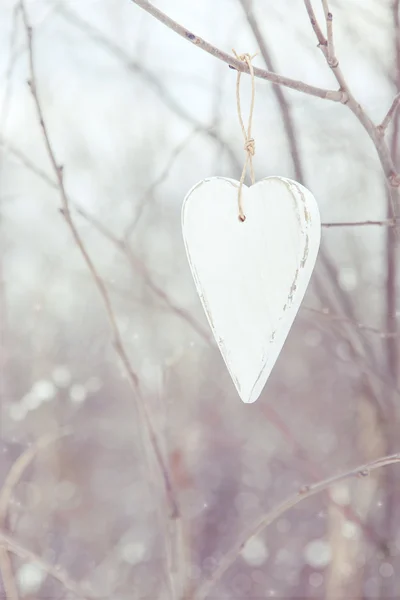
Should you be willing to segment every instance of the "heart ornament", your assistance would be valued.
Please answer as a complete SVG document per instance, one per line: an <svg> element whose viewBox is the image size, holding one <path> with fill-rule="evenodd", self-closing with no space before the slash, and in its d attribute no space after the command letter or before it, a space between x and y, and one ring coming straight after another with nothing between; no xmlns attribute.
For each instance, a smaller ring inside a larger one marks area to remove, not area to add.
<svg viewBox="0 0 400 600"><path fill-rule="evenodd" d="M191 189L185 198L182 210L182 231L188 259L197 290L214 336L240 397L246 403L254 402L259 396L280 353L304 296L315 265L320 243L321 227L318 206L312 194L297 182L281 177L268 177L249 187L242 187L242 202L246 218L244 222L239 221L237 208L239 181L215 176L200 182Z"/></svg>

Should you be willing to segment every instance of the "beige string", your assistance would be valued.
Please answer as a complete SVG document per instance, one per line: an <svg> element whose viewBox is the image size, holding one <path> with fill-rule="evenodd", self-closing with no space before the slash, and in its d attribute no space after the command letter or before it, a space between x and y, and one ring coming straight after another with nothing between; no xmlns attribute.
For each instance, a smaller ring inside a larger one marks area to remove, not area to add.
<svg viewBox="0 0 400 600"><path fill-rule="evenodd" d="M246 218L243 210L242 199L242 190L248 164L250 168L251 183L255 184L255 179L252 159L255 153L255 140L251 137L252 122L254 109L255 91L255 81L254 72L252 64L252 59L257 55L244 54L238 55L234 49L233 52L237 59L247 63L251 78L251 100L247 131L242 118L240 95L240 82L242 73L239 71L237 72L236 95L238 116L245 142L244 145L244 149L246 152L246 157L239 185L238 196L238 202L239 220L243 222Z"/></svg>

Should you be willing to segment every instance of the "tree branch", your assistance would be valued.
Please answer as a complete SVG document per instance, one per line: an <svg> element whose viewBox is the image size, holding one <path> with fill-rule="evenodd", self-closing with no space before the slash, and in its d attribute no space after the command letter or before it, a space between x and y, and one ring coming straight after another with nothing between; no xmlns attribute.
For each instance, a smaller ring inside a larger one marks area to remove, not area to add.
<svg viewBox="0 0 400 600"><path fill-rule="evenodd" d="M385 220L371 220L351 222L329 222L321 223L322 227L328 228L343 227L366 226L376 225L377 226L393 227L396 226L396 221L393 219L387 219Z"/></svg>
<svg viewBox="0 0 400 600"><path fill-rule="evenodd" d="M162 476L171 518L176 519L180 516L177 500L163 455L160 448L147 406L142 397L138 377L132 367L127 353L124 347L107 288L99 274L83 242L72 218L70 210L70 202L64 185L64 169L58 162L50 140L37 90L33 48L32 29L29 24L23 0L21 0L22 13L28 41L30 79L29 84L42 132L45 145L56 179L62 205L61 212L71 232L73 238L90 272L102 299L110 324L113 335L113 341L115 349L124 367L130 383L135 393L136 404L151 447Z"/></svg>
<svg viewBox="0 0 400 600"><path fill-rule="evenodd" d="M183 26L179 24L153 5L147 0L130 0L179 35L201 49L241 72L249 73L249 69L246 63L237 59L233 56L224 52L190 31ZM295 80L273 73L269 71L254 67L254 74L256 77L270 81L275 84L282 85L313 96L338 102L343 102L343 95L340 91L328 90L309 85L303 82Z"/></svg>
<svg viewBox="0 0 400 600"><path fill-rule="evenodd" d="M319 46L341 89L345 96L344 102L357 118L373 142L377 152L388 186L391 191L392 209L393 216L396 220L400 218L400 177L395 168L388 145L385 141L380 127L376 126L367 114L364 109L356 100L351 91L339 66L339 62L334 53L332 22L333 18L328 5L328 0L322 0L327 24L328 37L331 36L330 45L330 55L328 51L328 42L323 35L317 20L310 0L303 0L312 26L319 43Z"/></svg>
<svg viewBox="0 0 400 600"><path fill-rule="evenodd" d="M155 93L158 100L162 101L164 105L181 119L219 145L227 154L234 168L241 172L242 166L231 146L221 135L218 131L208 127L198 120L182 106L178 103L163 82L163 79L158 78L141 64L130 57L124 50L124 48L117 44L99 29L76 14L68 7L60 5L57 9L68 23L87 35L90 39L100 45L110 53L122 63L128 71L139 75Z"/></svg>
<svg viewBox="0 0 400 600"><path fill-rule="evenodd" d="M12 495L14 489L26 469L35 458L38 452L67 435L71 433L67 428L56 434L48 434L41 437L31 446L26 449L17 459L13 464L5 479L0 492L0 530L5 527L8 508ZM0 545L0 568L6 593L9 600L18 600L19 597L12 570L12 566L7 548Z"/></svg>
<svg viewBox="0 0 400 600"><path fill-rule="evenodd" d="M329 9L328 2L327 0L322 0L322 3L324 11L327 28L327 46L326 44L327 52L327 59L328 63L332 68L337 62L337 58L336 60L335 54L333 34L333 18L332 14Z"/></svg>
<svg viewBox="0 0 400 600"><path fill-rule="evenodd" d="M328 478L317 483L301 487L298 492L288 498L273 508L243 534L218 566L216 570L208 581L202 584L195 595L196 600L204 600L212 589L225 573L234 563L247 543L255 536L259 534L267 527L272 524L275 520L302 501L328 489L333 485L351 478L366 477L374 470L390 465L400 463L400 453L383 457L335 476Z"/></svg>
<svg viewBox="0 0 400 600"><path fill-rule="evenodd" d="M355 328L369 332L377 335L382 339L392 339L398 337L398 333L395 331L383 331L375 327L370 326L339 315L334 314L328 309L318 309L311 307L306 306L302 306L302 309L311 312L318 314L327 318L332 321L345 321L352 324Z"/></svg>
<svg viewBox="0 0 400 600"><path fill-rule="evenodd" d="M185 150L187 146L193 139L197 133L202 130L195 128L176 146L170 155L168 161L159 175L144 192L140 201L139 201L135 216L127 226L125 230L124 237L125 242L128 243L142 216L149 196L152 197L155 190L168 176L175 162L181 153Z"/></svg>
<svg viewBox="0 0 400 600"><path fill-rule="evenodd" d="M398 94L397 94L393 100L392 104L382 122L378 127L381 133L383 134L385 133L393 118L400 104L400 93Z"/></svg>
<svg viewBox="0 0 400 600"><path fill-rule="evenodd" d="M53 566L38 555L25 547L11 536L2 530L0 530L0 547L10 552L19 557L23 560L37 565L41 569L49 575L60 582L68 591L81 600L86 600L88 597L82 589L80 585L73 580L71 578L59 565Z"/></svg>
<svg viewBox="0 0 400 600"><path fill-rule="evenodd" d="M318 40L318 45L322 52L338 83L345 96L344 104L347 104L352 96L349 87L339 66L339 62L334 52L333 31L333 20L332 13L330 12L327 0L322 0L327 28L329 40L323 35L315 14L310 0L303 0L315 34Z"/></svg>

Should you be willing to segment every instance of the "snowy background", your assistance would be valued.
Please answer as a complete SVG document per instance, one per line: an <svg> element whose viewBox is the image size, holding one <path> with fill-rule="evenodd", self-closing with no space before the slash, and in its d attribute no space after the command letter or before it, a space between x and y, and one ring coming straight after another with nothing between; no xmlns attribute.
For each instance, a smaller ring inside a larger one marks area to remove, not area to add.
<svg viewBox="0 0 400 600"><path fill-rule="evenodd" d="M388 248L385 227L325 228L320 258L302 309L260 400L253 405L242 405L210 334L190 273L180 232L180 211L184 195L197 181L217 174L239 179L245 152L235 104L235 72L170 31L128 0L26 0L26 6L32 26L38 91L57 160L64 165L65 186L74 205L85 210L90 219L73 212L76 225L109 291L128 353L153 419L182 509L187 554L185 588L189 596L213 571L244 530L299 487L396 450L399 395L388 363L395 354L398 339L384 335L393 319L388 318ZM13 486L6 515L0 513L0 525L24 546L53 565L60 565L75 582L81 582L88 598L169 598L163 523L167 518L165 497L158 479L154 486L143 453L135 397L113 349L105 308L60 211L61 202L27 82L29 71L26 35L15 1L3 0L0 7L0 210L1 441L0 481L29 447L35 451ZM287 512L249 544L210 593L209 598L398 598L400 583L400 515L398 507L400 472L394 465L365 479L343 483ZM317 198L323 222L386 218L386 191L375 148L355 117L344 105L283 89L292 114L305 184ZM337 56L354 95L376 123L381 122L396 92L395 26L392 0L332 0ZM253 0L254 9L278 73L327 89L338 87L319 50L302 1ZM159 0L157 6L185 26L227 52L254 52L258 49L240 2L233 0ZM275 174L295 178L293 158L272 84L257 80L254 123L256 179ZM33 562L10 555L20 598L70 598L62 585ZM127 239L129 251L123 252L95 223L118 239ZM249 97L250 79L242 77L244 103ZM253 64L264 67L260 55Z"/></svg>

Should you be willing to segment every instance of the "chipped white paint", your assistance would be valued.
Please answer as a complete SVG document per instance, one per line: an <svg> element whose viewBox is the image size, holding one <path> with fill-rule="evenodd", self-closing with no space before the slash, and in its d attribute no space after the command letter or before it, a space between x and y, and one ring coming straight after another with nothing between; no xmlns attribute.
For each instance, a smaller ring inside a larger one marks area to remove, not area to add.
<svg viewBox="0 0 400 600"><path fill-rule="evenodd" d="M254 402L259 396L278 357L303 298L314 267L319 247L321 226L317 204L311 193L298 183L281 177L270 177L260 181L250 188L243 186L243 205L246 219L243 223L238 220L237 200L239 183L234 180L218 177L205 180L193 187L184 200L182 212L182 229L188 259L199 295L215 338L241 399L245 402Z"/></svg>

